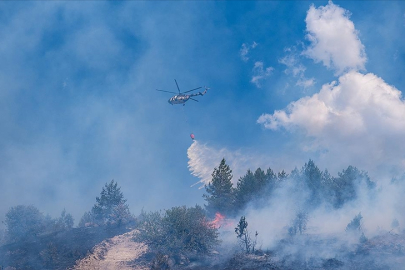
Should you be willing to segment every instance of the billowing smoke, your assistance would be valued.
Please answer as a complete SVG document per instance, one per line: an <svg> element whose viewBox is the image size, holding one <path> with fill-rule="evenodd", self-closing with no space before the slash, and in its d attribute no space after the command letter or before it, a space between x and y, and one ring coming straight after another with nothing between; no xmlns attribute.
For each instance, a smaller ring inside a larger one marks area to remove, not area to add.
<svg viewBox="0 0 405 270"><path fill-rule="evenodd" d="M349 165L353 165L368 171L370 175L378 177L398 175L405 167L404 145L398 143L405 135L405 103L400 91L373 73L362 74L357 70L363 70L366 59L364 47L359 38L353 22L349 20L349 12L340 7L335 5L330 1L328 5L317 8L311 6L306 16L307 32L307 38L312 44L302 53L317 62L322 61L324 65L335 70L335 74L339 75L338 80L322 86L319 92L290 103L285 109L263 114L256 121L266 129L275 130L283 129L293 133L298 133L303 136L299 139L305 141L302 148L304 152L321 152L319 159L320 166L337 173Z"/></svg>
<svg viewBox="0 0 405 270"><path fill-rule="evenodd" d="M404 209L405 201L403 194L405 190L403 175L405 168L405 146L401 142L405 136L405 103L400 91L373 73L362 74L358 71L365 69L366 58L365 51L347 11L335 5L330 1L326 6L317 8L311 6L306 16L307 30L307 38L311 44L302 53L316 62L322 62L326 67L334 70L338 80L323 85L319 92L290 103L285 109L261 115L256 122L273 132L281 130L302 135L296 144L302 146L301 151L305 153L320 153L316 164L331 171L336 180L350 164L368 172L374 184L357 179L354 187L355 197L339 206L323 201L315 206L307 204L313 197L313 187L293 177L280 181L269 197L258 206L254 201L239 212L238 216L245 216L249 224L249 230L260 233L258 246L263 249L280 248L280 243L286 239L290 239L288 243L284 242L282 256L289 254L299 254L306 260L315 257L323 259L340 258L358 250L358 244L363 241L402 232L405 227ZM190 171L205 184L210 181L210 173L223 157L238 176L243 175L247 169L255 170L259 163L264 170L269 166L277 171L279 164L275 165L276 156L268 157L265 164L255 161L263 158L252 155L247 157L240 152L231 152L224 149L218 150L195 142L188 151ZM388 265L394 269L398 268L388 257L376 256L373 261L380 260L380 268ZM302 234L292 240L287 237L292 234ZM350 228L358 226L355 234L350 233ZM229 235L229 241L234 242L235 235ZM378 241L373 239L370 245L377 245ZM294 227L294 223L300 223L298 229Z"/></svg>
<svg viewBox="0 0 405 270"><path fill-rule="evenodd" d="M220 149L197 140L194 140L193 144L188 148L187 153L189 159L188 164L189 169L192 175L200 179L196 184L200 183L202 188L210 182L212 177L211 174L216 166L217 168L223 158L225 159L227 164L231 167L233 176L232 181L235 186L239 178L245 174L248 169L252 169L260 167L267 168L271 164L273 169L285 169L289 170L294 168L288 163L288 157L284 155L277 156L277 157L261 154L249 149L241 149L231 150L224 147Z"/></svg>

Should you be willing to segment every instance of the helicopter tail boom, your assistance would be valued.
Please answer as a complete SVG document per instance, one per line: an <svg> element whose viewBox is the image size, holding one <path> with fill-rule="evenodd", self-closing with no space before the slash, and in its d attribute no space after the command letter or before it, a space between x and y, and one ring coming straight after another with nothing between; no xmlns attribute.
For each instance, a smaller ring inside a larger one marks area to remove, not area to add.
<svg viewBox="0 0 405 270"><path fill-rule="evenodd" d="M188 95L191 97L194 96L201 96L205 95L207 91L209 88L205 87L205 90L202 92L200 92L193 94Z"/></svg>
<svg viewBox="0 0 405 270"><path fill-rule="evenodd" d="M205 88L204 92L200 93L202 92L199 92L199 95L203 96L203 94L204 96L209 88L205 87Z"/></svg>

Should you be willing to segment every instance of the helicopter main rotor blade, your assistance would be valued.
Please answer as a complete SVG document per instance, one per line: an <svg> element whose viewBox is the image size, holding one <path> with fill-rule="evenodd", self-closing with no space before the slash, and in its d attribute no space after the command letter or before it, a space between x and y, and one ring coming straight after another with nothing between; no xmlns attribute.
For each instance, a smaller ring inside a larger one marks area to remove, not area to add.
<svg viewBox="0 0 405 270"><path fill-rule="evenodd" d="M179 95L181 93L177 82L175 78L175 82L178 89Z"/></svg>
<svg viewBox="0 0 405 270"><path fill-rule="evenodd" d="M201 88L203 87L199 87L197 88L183 92L184 93L190 92Z"/></svg>
<svg viewBox="0 0 405 270"><path fill-rule="evenodd" d="M188 98L194 101L199 102L198 100L192 98Z"/></svg>
<svg viewBox="0 0 405 270"><path fill-rule="evenodd" d="M174 92L163 90L156 89L156 91L158 91L170 93L176 94L178 93Z"/></svg>

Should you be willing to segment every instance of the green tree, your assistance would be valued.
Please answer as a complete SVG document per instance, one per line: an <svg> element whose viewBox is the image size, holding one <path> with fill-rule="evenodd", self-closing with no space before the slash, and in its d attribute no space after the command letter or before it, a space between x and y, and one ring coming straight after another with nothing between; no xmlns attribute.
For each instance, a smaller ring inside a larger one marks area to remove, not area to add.
<svg viewBox="0 0 405 270"><path fill-rule="evenodd" d="M276 188L278 180L277 181L277 176L271 168L268 168L266 172L266 183L268 191L271 192Z"/></svg>
<svg viewBox="0 0 405 270"><path fill-rule="evenodd" d="M70 230L73 226L74 225L74 221L73 217L70 213L66 213L66 210L64 209L61 214L61 215L56 221L56 228L62 230Z"/></svg>
<svg viewBox="0 0 405 270"><path fill-rule="evenodd" d="M304 180L308 187L311 193L310 199L309 201L310 205L315 206L319 205L321 201L321 186L322 172L315 164L312 160L309 160L307 164L306 162L304 166L302 169L302 174L304 178Z"/></svg>
<svg viewBox="0 0 405 270"><path fill-rule="evenodd" d="M96 197L96 203L93 207L91 211L92 219L99 225L122 225L133 219L129 211L129 208L123 195L120 188L116 182L113 179L110 183L106 183L101 192L100 197Z"/></svg>
<svg viewBox="0 0 405 270"><path fill-rule="evenodd" d="M336 177L331 176L327 169L322 173L321 185L322 189L322 196L326 202L330 203L334 207L337 203L336 194L337 186L336 181Z"/></svg>
<svg viewBox="0 0 405 270"><path fill-rule="evenodd" d="M345 231L348 232L361 232L362 230L362 228L361 221L363 217L362 216L360 212L358 215L356 215L346 227Z"/></svg>
<svg viewBox="0 0 405 270"><path fill-rule="evenodd" d="M267 194L274 188L276 176L271 169L268 169L266 174L261 168L258 168L253 174L249 169L246 174L238 180L236 189L235 190L235 209L239 210L246 206L249 202L259 203L265 196Z"/></svg>
<svg viewBox="0 0 405 270"><path fill-rule="evenodd" d="M234 200L234 192L233 185L231 181L232 177L232 171L226 163L225 159L222 159L218 168L215 168L212 174L212 181L205 187L207 194L202 195L207 202L206 208L209 214L213 215L217 212L228 214L232 213Z"/></svg>
<svg viewBox="0 0 405 270"><path fill-rule="evenodd" d="M308 221L308 217L307 213L303 212L299 212L296 216L292 223L292 226L288 229L288 233L292 236L293 236L299 233L301 236L306 230L307 223Z"/></svg>
<svg viewBox="0 0 405 270"><path fill-rule="evenodd" d="M289 176L283 169L280 173L279 171L277 175L279 181L284 181Z"/></svg>
<svg viewBox="0 0 405 270"><path fill-rule="evenodd" d="M6 214L5 220L4 222L7 229L6 233L7 235L8 241L19 241L23 239L27 239L35 237L40 233L45 231L46 228L45 223L45 218L43 214L35 207L31 205L30 206L18 205L19 206L11 207L10 210Z"/></svg>
<svg viewBox="0 0 405 270"><path fill-rule="evenodd" d="M81 218L80 221L78 225L78 227L82 227L93 226L95 223L96 225L96 220L95 220L93 215L91 211L87 211L89 212L85 212Z"/></svg>
<svg viewBox="0 0 405 270"><path fill-rule="evenodd" d="M347 166L349 167L338 174L339 177L335 179L334 184L334 190L336 199L335 200L335 207L338 208L342 207L346 202L351 201L357 198L357 193L356 189L358 184L365 183L366 187L371 190L375 187L375 183L371 181L366 172L361 171L355 167L351 166Z"/></svg>
<svg viewBox="0 0 405 270"><path fill-rule="evenodd" d="M255 185L258 190L262 190L263 187L266 186L268 180L266 174L261 168L257 168L254 174L255 181Z"/></svg>
<svg viewBox="0 0 405 270"><path fill-rule="evenodd" d="M251 201L254 194L255 188L255 177L253 173L252 173L249 169L246 174L238 180L237 185L235 192L235 205L238 210L242 209L247 203Z"/></svg>

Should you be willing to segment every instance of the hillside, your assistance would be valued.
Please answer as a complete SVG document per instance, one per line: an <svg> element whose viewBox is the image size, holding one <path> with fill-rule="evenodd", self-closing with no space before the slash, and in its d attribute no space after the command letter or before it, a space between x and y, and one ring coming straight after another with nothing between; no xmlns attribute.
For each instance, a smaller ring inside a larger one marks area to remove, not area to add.
<svg viewBox="0 0 405 270"><path fill-rule="evenodd" d="M118 269L123 270L131 269L140 270L145 270L149 267L134 264L133 261L138 258L146 252L147 248L145 244L134 242L133 240L134 234L138 231L134 230L133 231L112 237L103 241L95 246L91 254L82 259L77 261L75 266L71 269L76 270L103 269L118 270Z"/></svg>
<svg viewBox="0 0 405 270"><path fill-rule="evenodd" d="M110 238L116 235L124 233L128 231L125 227L119 228L109 228L99 227L85 228L74 228L67 231L63 231L40 235L34 238L8 244L4 245L0 247L0 266L5 268L9 266L18 269L38 269L45 270L66 269L74 266L76 261L87 256L94 246L106 239Z"/></svg>

